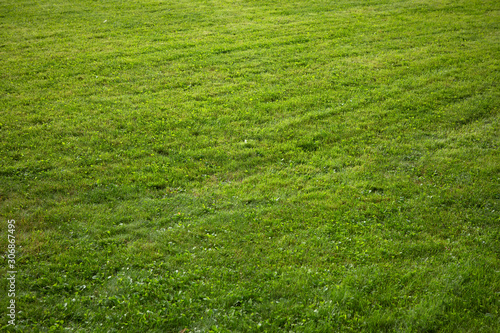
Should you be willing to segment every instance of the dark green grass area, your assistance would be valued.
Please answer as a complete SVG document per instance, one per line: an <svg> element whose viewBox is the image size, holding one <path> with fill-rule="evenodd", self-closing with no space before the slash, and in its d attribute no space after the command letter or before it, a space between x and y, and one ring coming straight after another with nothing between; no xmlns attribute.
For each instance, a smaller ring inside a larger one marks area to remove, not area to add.
<svg viewBox="0 0 500 333"><path fill-rule="evenodd" d="M381 0L363 1L159 1L7 1L0 1L0 166L1 330L27 332L493 332L500 328L500 157L499 153L500 7L496 1ZM8 220L15 220L16 258L16 326L9 325L8 307Z"/></svg>

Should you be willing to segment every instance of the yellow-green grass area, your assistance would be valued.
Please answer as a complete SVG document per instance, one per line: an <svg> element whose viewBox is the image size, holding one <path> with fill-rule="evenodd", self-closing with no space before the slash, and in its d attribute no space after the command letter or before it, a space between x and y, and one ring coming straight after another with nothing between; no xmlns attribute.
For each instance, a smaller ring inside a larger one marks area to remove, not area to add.
<svg viewBox="0 0 500 333"><path fill-rule="evenodd" d="M0 13L0 329L9 332L496 332L500 324L500 156L499 152L500 6L496 0L345 0L281 1L259 0L16 1L1 0ZM14 320L10 315L9 305L15 304Z"/></svg>

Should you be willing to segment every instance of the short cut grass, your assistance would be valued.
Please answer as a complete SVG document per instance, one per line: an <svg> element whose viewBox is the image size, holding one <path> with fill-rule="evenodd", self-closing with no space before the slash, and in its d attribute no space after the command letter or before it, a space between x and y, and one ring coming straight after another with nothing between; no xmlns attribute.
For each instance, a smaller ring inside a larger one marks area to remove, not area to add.
<svg viewBox="0 0 500 333"><path fill-rule="evenodd" d="M3 252L0 276L7 277L7 220L16 220L16 326L10 325L3 311L0 326L4 331L23 332L495 332L500 325L499 150L500 14L497 0L368 0L364 1L175 0L103 1L81 0L3 0L0 5L0 248ZM5 310L11 298L1 292L0 307ZM1 289L7 290L7 279L1 278Z"/></svg>

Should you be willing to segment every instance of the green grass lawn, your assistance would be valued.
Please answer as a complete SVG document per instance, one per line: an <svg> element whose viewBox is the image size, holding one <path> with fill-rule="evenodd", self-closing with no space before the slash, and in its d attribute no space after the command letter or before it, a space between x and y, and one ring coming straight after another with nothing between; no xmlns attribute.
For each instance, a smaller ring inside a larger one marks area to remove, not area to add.
<svg viewBox="0 0 500 333"><path fill-rule="evenodd" d="M500 88L500 4L495 0L313 0L175 0L104 1L90 0L1 0L0 5L0 282L0 331L21 332L496 332L500 324ZM8 271L16 269L15 297L8 296ZM15 235L15 265L9 266L9 234ZM15 326L10 325L7 307L13 299L16 306ZM8 220L15 220L14 228L8 228Z"/></svg>

